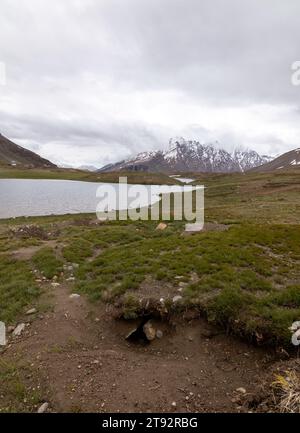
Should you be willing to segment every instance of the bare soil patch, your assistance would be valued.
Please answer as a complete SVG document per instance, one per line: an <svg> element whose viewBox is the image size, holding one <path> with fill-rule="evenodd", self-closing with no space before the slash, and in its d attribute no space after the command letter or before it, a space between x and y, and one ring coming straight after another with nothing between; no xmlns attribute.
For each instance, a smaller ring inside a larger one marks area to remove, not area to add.
<svg viewBox="0 0 300 433"><path fill-rule="evenodd" d="M41 245L24 247L17 250L13 251L12 256L17 259L20 260L30 260L34 255L34 254L40 250L45 247L50 247L55 248L57 245L57 241L51 240L48 241L44 241L40 244Z"/></svg>
<svg viewBox="0 0 300 433"><path fill-rule="evenodd" d="M54 296L54 311L25 320L31 322L22 336L17 339L10 339L10 343L2 357L9 362L21 358L35 369L35 380L39 382L41 387L41 395L40 402L46 401L50 403L49 411L67 412L72 411L81 411L162 412L178 411L189 412L239 412L248 411L247 401L257 394L257 388L261 383L264 370L273 358L262 349L256 348L224 334L207 324L204 319L194 319L191 315L190 320L168 323L157 322L164 336L148 344L129 343L125 338L137 322L112 319L108 307L103 304L91 305L82 296L77 299L69 299L73 287L64 284L54 287L49 283L43 284L49 284ZM238 391L239 387L245 389L245 395ZM37 410L37 405L30 410Z"/></svg>

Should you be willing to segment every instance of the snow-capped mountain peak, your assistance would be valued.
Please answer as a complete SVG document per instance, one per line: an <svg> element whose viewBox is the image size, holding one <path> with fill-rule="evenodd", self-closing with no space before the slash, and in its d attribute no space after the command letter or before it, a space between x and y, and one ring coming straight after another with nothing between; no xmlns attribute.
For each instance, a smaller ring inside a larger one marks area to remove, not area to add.
<svg viewBox="0 0 300 433"><path fill-rule="evenodd" d="M272 160L272 158L268 156L258 154L256 151L249 149L236 148L231 154L233 159L237 162L239 166L241 171L243 172L255 167L259 166Z"/></svg>
<svg viewBox="0 0 300 433"><path fill-rule="evenodd" d="M186 140L182 137L177 137L169 140L169 145L167 149L163 151L162 150L149 152L144 152L140 153L134 158L104 167L101 171L118 170L126 169L131 170L137 170L157 172L208 172L242 172L258 166L270 161L270 157L258 155L257 151L237 149L231 153L221 148L218 142L213 143L203 144L195 140Z"/></svg>

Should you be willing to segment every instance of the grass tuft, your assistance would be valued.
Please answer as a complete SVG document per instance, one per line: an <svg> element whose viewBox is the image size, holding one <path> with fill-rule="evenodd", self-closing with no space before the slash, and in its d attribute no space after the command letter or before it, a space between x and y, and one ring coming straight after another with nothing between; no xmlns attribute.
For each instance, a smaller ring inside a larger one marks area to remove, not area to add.
<svg viewBox="0 0 300 433"><path fill-rule="evenodd" d="M52 279L55 275L58 276L63 269L63 262L57 258L55 253L52 248L47 247L40 250L33 256L32 261L38 271L42 273L47 279Z"/></svg>
<svg viewBox="0 0 300 433"><path fill-rule="evenodd" d="M275 381L273 382L273 386L278 397L279 401L277 402L280 412L285 413L300 413L300 378L299 374L295 371L287 371L286 376L280 375L276 375Z"/></svg>

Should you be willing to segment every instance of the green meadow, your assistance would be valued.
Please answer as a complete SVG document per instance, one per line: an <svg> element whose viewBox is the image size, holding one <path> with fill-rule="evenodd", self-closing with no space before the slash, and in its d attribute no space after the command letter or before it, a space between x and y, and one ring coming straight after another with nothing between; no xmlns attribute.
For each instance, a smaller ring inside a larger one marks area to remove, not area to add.
<svg viewBox="0 0 300 433"><path fill-rule="evenodd" d="M0 319L9 323L17 320L27 306L36 303L45 289L37 280L41 277L62 282L67 278L66 267L71 264L76 264L75 270L74 291L86 295L91 301L123 305L124 317L135 317L142 313L139 301L147 281L147 293L151 298L151 286L160 287L163 293L172 286L176 295L180 284L182 300L178 304L166 303L170 314L179 314L190 309L197 310L210 321L218 324L227 330L255 342L264 342L270 344L289 344L291 324L300 318L300 174L296 171L277 174L215 175L189 175L196 179L196 183L205 185L205 216L208 229L198 233L188 234L184 232L184 222L170 221L165 230L156 230L157 221L122 221L100 222L95 219L95 215L59 216L2 220L0 224ZM17 252L32 249L33 253L29 256L19 257Z"/></svg>

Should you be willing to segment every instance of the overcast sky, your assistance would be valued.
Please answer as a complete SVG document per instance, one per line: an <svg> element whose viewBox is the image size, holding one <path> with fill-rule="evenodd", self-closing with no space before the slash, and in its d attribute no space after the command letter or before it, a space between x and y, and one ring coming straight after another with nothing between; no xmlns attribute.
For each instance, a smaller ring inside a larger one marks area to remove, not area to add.
<svg viewBox="0 0 300 433"><path fill-rule="evenodd" d="M168 147L169 137L180 136L205 142L218 140L224 148L231 150L237 146L251 147L261 153L278 154L300 146L300 88L291 84L291 64L300 58L300 0L50 0L0 0L0 61L6 64L6 85L0 85L0 132L16 142L55 162L76 165L89 164L100 166L126 158L141 151Z"/></svg>

